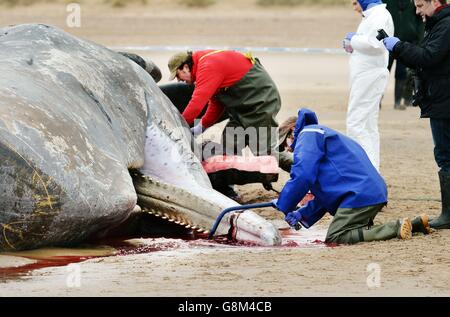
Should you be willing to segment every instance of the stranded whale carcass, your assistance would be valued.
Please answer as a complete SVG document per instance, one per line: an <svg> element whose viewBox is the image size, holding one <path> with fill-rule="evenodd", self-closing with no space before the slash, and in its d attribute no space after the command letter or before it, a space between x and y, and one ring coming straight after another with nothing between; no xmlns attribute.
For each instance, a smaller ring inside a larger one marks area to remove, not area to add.
<svg viewBox="0 0 450 317"><path fill-rule="evenodd" d="M95 234L105 232L125 221L136 207L139 193L139 205L172 221L209 230L220 210L237 204L233 201L212 190L209 180L191 149L189 131L180 115L156 85L151 76L135 63L123 56L102 46L76 38L58 29L43 25L22 25L0 29L0 250L16 250L53 245L74 245ZM219 228L220 233L227 232L230 219L237 226L237 239L249 240L268 245L279 244L281 239L273 225L251 212L246 212L238 217L228 217ZM128 169L140 169L147 177L136 176L134 185Z"/></svg>

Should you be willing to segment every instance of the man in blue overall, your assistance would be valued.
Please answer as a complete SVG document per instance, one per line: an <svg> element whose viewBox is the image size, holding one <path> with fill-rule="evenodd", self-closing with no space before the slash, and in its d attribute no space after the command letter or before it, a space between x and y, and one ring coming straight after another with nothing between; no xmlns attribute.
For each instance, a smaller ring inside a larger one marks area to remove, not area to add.
<svg viewBox="0 0 450 317"><path fill-rule="evenodd" d="M348 137L323 125L319 125L315 113L310 110L304 108L299 110L292 147L294 151L294 162L291 169L291 178L285 185L281 192L278 200L274 201L275 206L286 215L286 221L293 226L299 223L308 229L324 216L326 212L334 216L328 230L325 242L353 244L364 241L386 240L391 238L410 239L413 232L429 233L428 216L424 214L417 217L412 221L408 218L394 221L380 225L373 225L373 220L377 214L387 203L387 187L382 177L377 171L360 145ZM297 205L309 190L316 197L301 208L297 209Z"/></svg>

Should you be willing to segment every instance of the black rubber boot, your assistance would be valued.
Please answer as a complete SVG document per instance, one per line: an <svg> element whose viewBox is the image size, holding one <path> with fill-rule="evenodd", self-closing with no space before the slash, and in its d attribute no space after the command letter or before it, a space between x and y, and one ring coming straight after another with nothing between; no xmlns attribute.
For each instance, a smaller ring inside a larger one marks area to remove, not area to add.
<svg viewBox="0 0 450 317"><path fill-rule="evenodd" d="M412 71L408 69L407 71L407 75L405 80L403 92L402 96L404 101L404 105L407 107L412 106L412 99L414 88L414 79L412 73Z"/></svg>
<svg viewBox="0 0 450 317"><path fill-rule="evenodd" d="M234 185L230 184L217 184L217 186L214 186L213 184L213 188L217 191L231 199L236 201L239 202L241 198L239 194L234 190Z"/></svg>
<svg viewBox="0 0 450 317"><path fill-rule="evenodd" d="M425 234L429 234L430 232L429 218L428 215L424 214L420 215L422 216L418 216L414 218L411 222L412 222L412 232L415 233L419 232Z"/></svg>
<svg viewBox="0 0 450 317"><path fill-rule="evenodd" d="M402 105L401 102L402 97L404 89L405 84L405 80L397 80L396 78L395 83L394 98L395 102L394 105L394 109L399 110L405 110L406 108L406 106Z"/></svg>
<svg viewBox="0 0 450 317"><path fill-rule="evenodd" d="M441 191L442 211L440 216L430 221L430 227L436 229L450 229L450 173L441 171L439 173L439 178Z"/></svg>
<svg viewBox="0 0 450 317"><path fill-rule="evenodd" d="M234 185L228 185L223 193L223 194L229 198L238 202L242 199L241 198L239 194L234 190Z"/></svg>

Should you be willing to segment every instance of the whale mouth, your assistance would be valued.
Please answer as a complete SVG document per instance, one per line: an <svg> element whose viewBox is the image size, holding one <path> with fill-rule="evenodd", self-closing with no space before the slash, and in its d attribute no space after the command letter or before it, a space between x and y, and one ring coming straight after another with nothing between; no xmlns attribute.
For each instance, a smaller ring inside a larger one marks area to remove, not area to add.
<svg viewBox="0 0 450 317"><path fill-rule="evenodd" d="M182 188L133 171L132 176L138 198L138 204L143 211L168 222L202 234L208 234L212 228L217 218L223 209L233 206L240 206L236 202L210 188L202 188L190 189ZM281 235L273 224L250 210L244 212L240 211L232 213L226 215L217 228L216 235L224 235L233 241L249 242L264 246L281 245Z"/></svg>

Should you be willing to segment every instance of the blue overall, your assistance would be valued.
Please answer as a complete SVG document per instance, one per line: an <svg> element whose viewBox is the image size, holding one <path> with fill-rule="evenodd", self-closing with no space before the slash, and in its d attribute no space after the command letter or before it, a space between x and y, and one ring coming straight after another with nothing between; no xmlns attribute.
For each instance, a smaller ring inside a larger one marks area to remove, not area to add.
<svg viewBox="0 0 450 317"><path fill-rule="evenodd" d="M324 216L327 211L335 217L327 235L327 240L334 240L338 242L343 242L339 237L344 231L350 231L354 229L361 229L347 237L344 242L353 243L361 241L380 240L376 238L364 237L361 227L370 226L376 214L387 203L387 187L382 177L377 171L360 145L348 137L325 126L319 124L314 112L304 108L299 111L292 147L294 151L294 162L291 169L291 177L282 190L276 205L285 215L296 209L297 205L309 190L316 198L297 211L301 214L300 221L304 227L309 228ZM399 222L395 222L383 235L382 240L396 236ZM345 221L338 216L340 210L344 216ZM334 238L329 235L333 233Z"/></svg>

